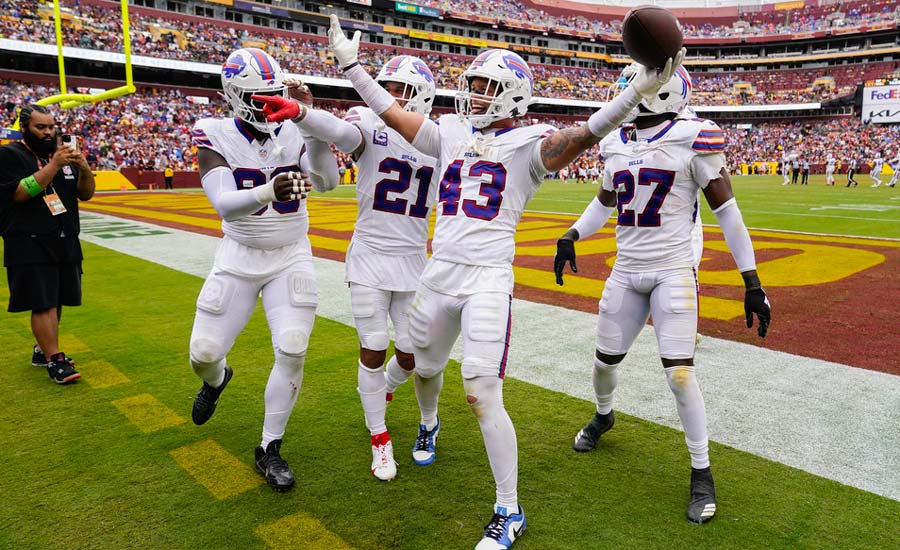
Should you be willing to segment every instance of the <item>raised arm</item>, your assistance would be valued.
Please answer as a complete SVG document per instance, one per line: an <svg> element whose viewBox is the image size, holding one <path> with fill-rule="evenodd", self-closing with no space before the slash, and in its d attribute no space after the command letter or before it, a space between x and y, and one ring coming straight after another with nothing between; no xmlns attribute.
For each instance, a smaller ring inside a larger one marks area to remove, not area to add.
<svg viewBox="0 0 900 550"><path fill-rule="evenodd" d="M358 62L358 54L360 35L359 31L355 32L352 39L348 39L341 28L339 20L333 13L330 17L330 26L328 34L331 48L344 73L345 77L349 79L364 102L392 128L402 135L408 142L413 143L426 118L418 113L402 109L392 96L377 83Z"/></svg>
<svg viewBox="0 0 900 550"><path fill-rule="evenodd" d="M595 112L584 125L559 131L546 138L541 145L541 155L545 168L552 172L567 166L586 150L600 141L610 132L621 124L632 110L637 107L643 97L651 96L670 80L674 71L681 63L686 52L683 48L674 58L670 58L663 69L653 69L641 66L628 88L602 109Z"/></svg>

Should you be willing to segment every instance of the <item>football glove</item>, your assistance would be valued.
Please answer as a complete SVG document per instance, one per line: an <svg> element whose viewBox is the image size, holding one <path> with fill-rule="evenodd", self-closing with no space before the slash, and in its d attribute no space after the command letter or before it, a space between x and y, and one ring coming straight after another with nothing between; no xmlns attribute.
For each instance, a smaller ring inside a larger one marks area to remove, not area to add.
<svg viewBox="0 0 900 550"><path fill-rule="evenodd" d="M755 313L758 318L758 336L765 338L771 319L771 310L769 301L767 296L762 288L753 288L746 291L745 296L744 307L747 327L752 328L754 323L753 314Z"/></svg>
<svg viewBox="0 0 900 550"><path fill-rule="evenodd" d="M361 34L359 30L355 32L352 39L348 39L341 28L339 20L337 16L333 14L330 17L330 27L328 33L330 46L338 62L341 69L345 70L358 62L358 55L359 45Z"/></svg>
<svg viewBox="0 0 900 550"><path fill-rule="evenodd" d="M574 241L570 239L559 239L557 242L557 248L554 260L554 269L556 277L556 283L563 286L563 272L567 261L573 273L577 273L576 257Z"/></svg>
<svg viewBox="0 0 900 550"><path fill-rule="evenodd" d="M682 48L676 56L668 60L664 68L660 69L650 68L639 64L639 69L631 84L637 93L643 97L647 98L651 97L657 93L663 85L669 82L674 72L681 65L687 49Z"/></svg>
<svg viewBox="0 0 900 550"><path fill-rule="evenodd" d="M304 107L296 101L279 96L259 95L253 95L250 99L263 103L263 113L268 121L278 123L296 118L300 115Z"/></svg>

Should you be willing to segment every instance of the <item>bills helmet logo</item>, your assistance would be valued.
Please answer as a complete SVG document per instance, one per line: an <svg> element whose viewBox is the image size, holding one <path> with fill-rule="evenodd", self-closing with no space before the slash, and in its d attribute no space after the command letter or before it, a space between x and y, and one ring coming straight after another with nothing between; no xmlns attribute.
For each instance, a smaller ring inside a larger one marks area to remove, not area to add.
<svg viewBox="0 0 900 550"><path fill-rule="evenodd" d="M434 79L432 74L429 68L423 62L419 60L412 61L413 68L429 83L433 83Z"/></svg>
<svg viewBox="0 0 900 550"><path fill-rule="evenodd" d="M222 73L225 78L230 79L240 74L246 67L246 63L242 56L236 53L229 57L223 65L222 68Z"/></svg>
<svg viewBox="0 0 900 550"><path fill-rule="evenodd" d="M505 66L512 71L515 76L520 79L524 79L529 81L529 83L533 83L533 76L525 61L517 55L512 53L508 53L501 58Z"/></svg>

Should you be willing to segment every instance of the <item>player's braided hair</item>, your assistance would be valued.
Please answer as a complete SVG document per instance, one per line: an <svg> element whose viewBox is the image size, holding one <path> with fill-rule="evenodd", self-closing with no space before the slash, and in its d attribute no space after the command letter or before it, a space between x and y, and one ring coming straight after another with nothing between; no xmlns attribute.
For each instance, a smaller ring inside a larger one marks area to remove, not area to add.
<svg viewBox="0 0 900 550"><path fill-rule="evenodd" d="M45 114L50 114L50 111L44 106L36 104L31 104L22 108L19 113L20 128L27 128L30 122L30 119L34 112Z"/></svg>

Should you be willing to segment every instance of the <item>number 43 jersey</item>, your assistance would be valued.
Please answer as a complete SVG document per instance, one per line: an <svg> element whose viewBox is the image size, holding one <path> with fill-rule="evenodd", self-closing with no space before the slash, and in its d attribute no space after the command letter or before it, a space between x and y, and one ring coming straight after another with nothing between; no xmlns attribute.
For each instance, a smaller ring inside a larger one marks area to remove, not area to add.
<svg viewBox="0 0 900 550"><path fill-rule="evenodd" d="M628 125L604 137L600 144L601 156L604 161L603 189L617 193L618 215L616 233L617 252L616 269L639 272L693 266L691 235L698 209L698 188L705 188L710 181L719 177L725 163L724 154L725 144L723 131L712 121L700 119L677 119L649 129L637 130Z"/></svg>
<svg viewBox="0 0 900 550"><path fill-rule="evenodd" d="M515 253L514 235L525 206L541 184L546 171L540 156L540 143L556 130L551 126L542 124L478 132L455 114L439 117L441 169L435 233L432 245L434 259L463 265L511 268Z"/></svg>

